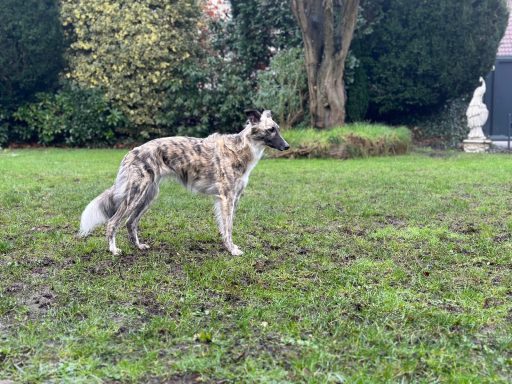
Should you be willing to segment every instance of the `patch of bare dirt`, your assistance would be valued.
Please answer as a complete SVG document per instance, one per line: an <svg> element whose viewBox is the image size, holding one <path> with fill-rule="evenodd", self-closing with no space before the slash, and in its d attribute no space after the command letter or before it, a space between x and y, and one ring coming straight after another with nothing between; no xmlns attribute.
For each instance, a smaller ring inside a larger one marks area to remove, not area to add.
<svg viewBox="0 0 512 384"><path fill-rule="evenodd" d="M463 309L456 305L455 304L446 302L447 303L441 303L438 307L447 311L447 312L454 313L462 313L463 311Z"/></svg>
<svg viewBox="0 0 512 384"><path fill-rule="evenodd" d="M220 243L220 240L215 242L211 241L201 241L195 240L190 242L188 245L188 251L195 253L212 255L213 254L218 254L223 251L223 249Z"/></svg>
<svg viewBox="0 0 512 384"><path fill-rule="evenodd" d="M141 294L133 301L133 305L141 307L149 314L153 316L159 316L165 314L165 306L158 302L154 293L150 291L147 291Z"/></svg>
<svg viewBox="0 0 512 384"><path fill-rule="evenodd" d="M390 225L396 228L403 228L407 226L407 222L406 221L399 218L392 216L388 215L384 217L384 223L387 223L385 224Z"/></svg>
<svg viewBox="0 0 512 384"><path fill-rule="evenodd" d="M347 235L359 237L365 237L367 234L365 230L360 228L356 228L345 227L341 228L341 232Z"/></svg>
<svg viewBox="0 0 512 384"><path fill-rule="evenodd" d="M259 259L252 263L253 268L255 272L261 274L266 272L267 271L274 269L275 263L273 260L267 259Z"/></svg>
<svg viewBox="0 0 512 384"><path fill-rule="evenodd" d="M483 304L483 308L486 309L497 307L504 304L505 303L501 300L497 298L493 297L487 297L486 299L485 297Z"/></svg>
<svg viewBox="0 0 512 384"><path fill-rule="evenodd" d="M278 251L282 248L278 245L268 243L264 243L263 246L263 247L267 252L274 251Z"/></svg>
<svg viewBox="0 0 512 384"><path fill-rule="evenodd" d="M222 384L230 382L230 381L222 379L218 380L214 380L203 378L200 374L196 373L180 373L167 378L149 378L143 382L150 384L196 384L200 383L211 384Z"/></svg>
<svg viewBox="0 0 512 384"><path fill-rule="evenodd" d="M31 293L33 294L26 299L26 304L31 314L38 315L46 313L54 303L57 297L51 288L46 286L38 289L38 291Z"/></svg>
<svg viewBox="0 0 512 384"><path fill-rule="evenodd" d="M499 243L507 242L508 241L512 240L512 237L510 233L502 233L494 237L494 242Z"/></svg>
<svg viewBox="0 0 512 384"><path fill-rule="evenodd" d="M5 288L4 292L7 294L17 294L25 290L26 289L26 285L20 282L16 282L10 286L6 288Z"/></svg>
<svg viewBox="0 0 512 384"><path fill-rule="evenodd" d="M278 336L270 335L262 336L258 338L258 342L256 345L252 344L250 346L241 344L243 342L238 342L233 347L228 357L231 363L238 363L250 357L259 357L263 354L267 354L277 361L281 361L287 369L292 368L288 362L300 356L302 346L282 341Z"/></svg>
<svg viewBox="0 0 512 384"><path fill-rule="evenodd" d="M49 232L54 230L54 228L48 225L42 225L40 226L33 227L32 226L31 231L36 232Z"/></svg>
<svg viewBox="0 0 512 384"><path fill-rule="evenodd" d="M54 306L57 299L57 296L51 287L47 286L38 287L29 285L29 284L22 282L15 282L4 289L4 294L14 297L18 305L24 305L27 307L30 317L35 318L45 314L50 308Z"/></svg>
<svg viewBox="0 0 512 384"><path fill-rule="evenodd" d="M458 233L466 235L476 234L480 232L480 230L471 223L453 223L449 229L453 232Z"/></svg>

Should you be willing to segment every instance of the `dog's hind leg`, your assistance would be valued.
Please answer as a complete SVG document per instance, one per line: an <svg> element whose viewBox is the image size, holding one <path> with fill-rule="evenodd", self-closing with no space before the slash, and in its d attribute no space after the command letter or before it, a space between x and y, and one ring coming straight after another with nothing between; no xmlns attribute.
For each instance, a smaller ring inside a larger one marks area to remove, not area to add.
<svg viewBox="0 0 512 384"><path fill-rule="evenodd" d="M217 198L215 205L217 222L222 236L224 245L226 248L232 255L237 256L244 254L232 241L232 233L233 219L235 207L235 198L231 196L222 195Z"/></svg>
<svg viewBox="0 0 512 384"><path fill-rule="evenodd" d="M129 207L128 212L130 212L128 219L126 224L128 232L128 236L131 243L141 250L149 249L149 246L140 242L138 236L138 224L140 220L143 215L147 210L152 202L157 196L159 191L158 184L154 183L150 183L147 187L142 193L140 197Z"/></svg>
<svg viewBox="0 0 512 384"><path fill-rule="evenodd" d="M116 247L116 243L115 236L116 232L125 216L127 210L127 206L126 201L123 201L118 208L115 214L108 220L106 234L109 246L110 252L114 255L119 255L122 251Z"/></svg>

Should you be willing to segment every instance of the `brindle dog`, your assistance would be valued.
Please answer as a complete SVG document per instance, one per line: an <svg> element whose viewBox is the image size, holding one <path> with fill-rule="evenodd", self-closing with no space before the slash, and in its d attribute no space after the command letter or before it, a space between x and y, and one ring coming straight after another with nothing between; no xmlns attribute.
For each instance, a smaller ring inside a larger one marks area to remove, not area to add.
<svg viewBox="0 0 512 384"><path fill-rule="evenodd" d="M116 247L115 233L125 219L130 241L139 249L144 250L150 247L140 242L137 233L139 221L159 192L159 184L163 178L173 177L188 189L192 191L214 196L217 223L226 249L233 255L241 255L242 251L232 241L232 227L236 206L247 184L250 173L260 159L266 146L280 150L286 150L290 147L280 134L278 124L271 118L271 112L267 110L260 114L257 110L246 111L249 119L245 127L240 133L227 135L213 134L204 139L188 137L170 137L153 140L131 150L123 159L114 185L90 202L81 215L80 235L86 236L97 226L107 222L107 237L110 251L115 255L120 254L120 249Z"/></svg>

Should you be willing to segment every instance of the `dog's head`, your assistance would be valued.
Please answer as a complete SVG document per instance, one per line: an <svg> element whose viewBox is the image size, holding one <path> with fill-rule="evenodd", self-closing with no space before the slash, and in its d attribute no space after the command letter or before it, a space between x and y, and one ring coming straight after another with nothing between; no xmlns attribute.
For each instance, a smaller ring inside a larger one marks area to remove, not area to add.
<svg viewBox="0 0 512 384"><path fill-rule="evenodd" d="M250 138L256 142L261 143L270 147L281 151L289 149L289 145L283 138L280 133L278 124L272 119L270 110L266 110L262 113L256 110L245 110L251 125Z"/></svg>

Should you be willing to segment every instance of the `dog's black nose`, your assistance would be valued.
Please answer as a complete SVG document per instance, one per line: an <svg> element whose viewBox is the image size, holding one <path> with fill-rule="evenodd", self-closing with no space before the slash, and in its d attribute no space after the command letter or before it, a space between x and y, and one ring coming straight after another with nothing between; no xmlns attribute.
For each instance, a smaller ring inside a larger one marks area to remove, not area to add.
<svg viewBox="0 0 512 384"><path fill-rule="evenodd" d="M287 143L284 147L284 150L288 150L290 147Z"/></svg>

